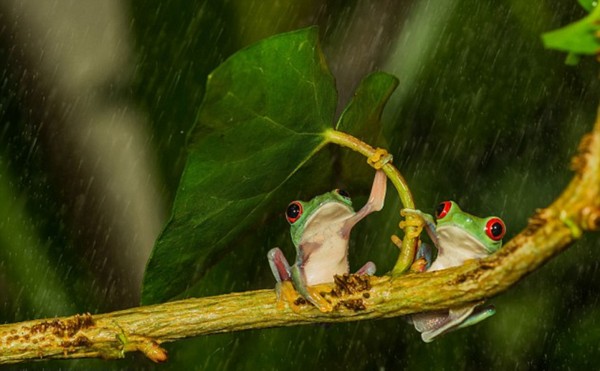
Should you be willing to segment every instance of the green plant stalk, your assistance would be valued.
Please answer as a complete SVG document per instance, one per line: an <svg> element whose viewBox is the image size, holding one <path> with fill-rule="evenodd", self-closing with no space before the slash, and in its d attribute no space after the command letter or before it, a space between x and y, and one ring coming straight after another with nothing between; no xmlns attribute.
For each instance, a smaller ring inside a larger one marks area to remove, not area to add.
<svg viewBox="0 0 600 371"><path fill-rule="evenodd" d="M413 263L418 244L419 229L410 223L413 221L413 216L407 216L408 225L404 229L405 234L398 259L391 271L392 275L398 275L407 271ZM330 129L325 132L324 136L329 143L334 143L357 152L369 158L376 154L376 149L355 137L346 133ZM414 201L411 193L406 181L397 168L390 161L382 166L382 169L395 187L397 191L404 208L415 208Z"/></svg>

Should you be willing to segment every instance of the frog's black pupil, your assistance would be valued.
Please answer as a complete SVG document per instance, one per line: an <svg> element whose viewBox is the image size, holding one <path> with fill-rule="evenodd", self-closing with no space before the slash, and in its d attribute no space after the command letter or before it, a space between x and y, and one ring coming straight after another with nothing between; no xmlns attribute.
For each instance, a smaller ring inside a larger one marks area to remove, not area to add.
<svg viewBox="0 0 600 371"><path fill-rule="evenodd" d="M338 194L346 198L350 198L350 196L348 192L342 189L338 189Z"/></svg>
<svg viewBox="0 0 600 371"><path fill-rule="evenodd" d="M490 231L492 235L492 236L497 237L503 234L503 227L501 223L497 222L496 222L492 224Z"/></svg>
<svg viewBox="0 0 600 371"><path fill-rule="evenodd" d="M441 215L445 208L445 203L441 203L437 206L436 211L436 216L439 217Z"/></svg>
<svg viewBox="0 0 600 371"><path fill-rule="evenodd" d="M300 212L300 207L298 204L294 203L293 203L289 205L286 212L286 215L291 219L297 218Z"/></svg>

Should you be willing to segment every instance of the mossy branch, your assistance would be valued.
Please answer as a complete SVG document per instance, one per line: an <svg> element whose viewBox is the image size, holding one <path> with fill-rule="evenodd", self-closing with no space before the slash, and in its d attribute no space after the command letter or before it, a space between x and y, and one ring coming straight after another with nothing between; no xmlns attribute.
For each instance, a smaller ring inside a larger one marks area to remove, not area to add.
<svg viewBox="0 0 600 371"><path fill-rule="evenodd" d="M505 245L500 251L486 259L470 261L459 267L435 272L397 276L372 277L367 283L353 276L347 277L327 287L341 297L338 310L328 314L322 313L312 306L304 305L297 314L289 309L277 310L274 290L260 290L166 303L93 316L89 314L53 319L37 320L0 326L0 364L37 360L99 357L104 358L122 358L126 352L140 351L154 361L164 361L168 357L159 344L189 337L242 330L325 322L341 322L393 317L425 311L447 308L485 299L504 291L562 251L585 232L600 229L600 119L597 119L594 130L582 139L578 154L571 163L576 173L570 184L552 205L539 211L531 218L527 227Z"/></svg>

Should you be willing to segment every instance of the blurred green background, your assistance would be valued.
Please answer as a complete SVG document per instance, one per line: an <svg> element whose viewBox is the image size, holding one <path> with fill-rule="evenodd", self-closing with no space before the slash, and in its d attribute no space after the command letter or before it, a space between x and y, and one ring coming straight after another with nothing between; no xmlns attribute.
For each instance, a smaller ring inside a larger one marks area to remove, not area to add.
<svg viewBox="0 0 600 371"><path fill-rule="evenodd" d="M185 160L185 138L196 119L208 73L233 52L267 36L315 24L320 26L323 48L338 87L341 111L361 79L374 70L395 74L401 82L384 113L384 135L397 165L411 186L418 208L431 213L438 201L452 199L474 215L500 215L509 227L508 239L525 226L529 216L555 199L571 177L568 165L582 134L591 129L598 103L597 65L590 57L574 68L564 65L565 54L542 49L540 34L581 18L587 13L574 1L492 2L471 0L399 1L232 0L228 1L141 0L27 1L7 0L0 4L0 17L6 26L0 30L0 204L0 319L3 323L80 312L99 313L137 305L145 261L168 213ZM329 326L309 326L209 336L166 345L171 360L157 367L137 354L118 361L59 361L28 364L24 367L211 369L399 369L472 369L489 368L534 369L595 367L600 355L600 305L595 288L600 276L592 251L600 246L597 234L587 236L507 292L493 299L498 314L485 322L425 345L415 330L400 318ZM262 218L260 227L239 240L240 247L216 262L194 294L209 295L274 286L265 255L270 248L280 245L291 261L293 250L282 214L286 205L272 205L275 212ZM351 269L373 259L380 273L390 270L398 254L388 237L397 231L399 201L389 194L385 209L360 224L352 233ZM344 186L361 206L368 191L372 174L365 164L364 176L351 178L342 173L329 180L330 188ZM350 154L340 168L363 165L364 158ZM299 189L289 189L290 199L307 196ZM321 157L326 160L340 152L326 149Z"/></svg>

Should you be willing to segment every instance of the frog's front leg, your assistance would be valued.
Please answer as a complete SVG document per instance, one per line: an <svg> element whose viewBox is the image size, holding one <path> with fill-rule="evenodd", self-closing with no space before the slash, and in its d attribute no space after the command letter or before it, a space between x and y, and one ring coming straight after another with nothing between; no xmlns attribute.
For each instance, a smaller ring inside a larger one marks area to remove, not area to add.
<svg viewBox="0 0 600 371"><path fill-rule="evenodd" d="M342 236L347 239L353 226L369 214L373 212L379 211L383 208L387 185L387 177L382 170L377 170L374 179L369 199L367 202L359 211L346 221L342 230ZM373 275L376 271L376 267L374 263L369 261L355 273L361 275Z"/></svg>
<svg viewBox="0 0 600 371"><path fill-rule="evenodd" d="M277 304L278 309L283 309L284 305L286 301L293 311L298 312L300 307L295 303L298 296L298 294L294 288L292 281L292 277L290 265L280 249L278 248L273 248L267 253L268 260L273 274L277 282L276 284Z"/></svg>
<svg viewBox="0 0 600 371"><path fill-rule="evenodd" d="M345 222L342 231L342 236L347 239L351 230L357 223L368 215L373 212L380 211L383 207L385 199L387 184L387 177L382 170L377 170L374 179L369 199L363 207Z"/></svg>
<svg viewBox="0 0 600 371"><path fill-rule="evenodd" d="M418 228L420 235L421 228L425 227L427 233L435 246L437 247L439 246L437 233L436 226L435 222L432 216L419 210L406 208L401 210L401 215L404 216L411 215L417 218L416 222L407 220L400 223L401 228L404 228L406 226L414 226Z"/></svg>

